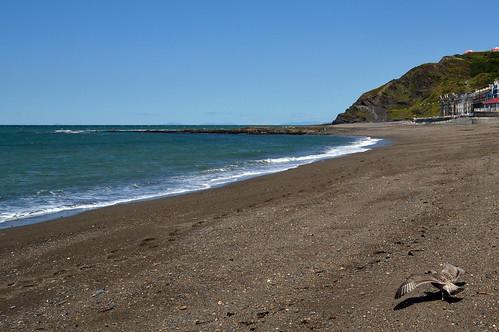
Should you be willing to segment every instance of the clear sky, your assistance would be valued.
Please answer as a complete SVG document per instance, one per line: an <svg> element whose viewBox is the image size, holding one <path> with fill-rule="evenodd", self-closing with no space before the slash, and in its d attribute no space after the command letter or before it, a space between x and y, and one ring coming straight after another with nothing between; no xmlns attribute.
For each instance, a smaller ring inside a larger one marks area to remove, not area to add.
<svg viewBox="0 0 499 332"><path fill-rule="evenodd" d="M0 0L0 124L164 124L173 123L196 124L216 123L251 124L278 124L300 122L330 122L356 100L360 94L401 75L411 68L422 63L438 61L442 56L461 53L466 49L489 49L499 45L499 1L484 1L477 10L471 1L398 1L232 0L130 1L82 0L40 1Z"/></svg>

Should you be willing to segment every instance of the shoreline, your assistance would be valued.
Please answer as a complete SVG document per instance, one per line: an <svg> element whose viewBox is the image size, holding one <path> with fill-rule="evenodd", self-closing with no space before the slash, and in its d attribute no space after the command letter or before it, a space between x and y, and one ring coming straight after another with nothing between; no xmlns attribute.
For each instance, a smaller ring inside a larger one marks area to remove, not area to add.
<svg viewBox="0 0 499 332"><path fill-rule="evenodd" d="M210 189L222 187L229 184L244 181L261 176L283 172L298 167L322 160L337 158L356 153L364 152L366 151L355 151L334 156L328 156L326 152L323 157L318 157L311 162L307 161L293 165L289 165L281 169L276 170L272 169L262 170L257 174L237 177L218 184L210 185L206 188L190 189L191 190L178 189L172 193L149 195L148 197L142 196L119 201L100 202L93 207L77 207L64 209L54 212L49 212L31 216L8 220L0 222L0 229L17 228L74 216L82 213L111 206L128 204L179 196ZM254 127L231 129L182 129L178 131L149 129L144 132L158 134L186 133L193 134L228 134L271 135L275 134L280 135L332 135L326 132L328 126L310 126L282 128L262 127ZM374 139L374 142L366 145L362 145L358 148L369 150L390 143L379 139ZM113 132L120 133L139 132L143 134L144 130L130 130L106 130L102 132ZM373 140L372 138L365 136L347 136L352 138Z"/></svg>
<svg viewBox="0 0 499 332"><path fill-rule="evenodd" d="M263 176L209 190L156 200L112 206L85 212L75 216L23 227L0 230L0 318L0 329L12 328L85 331L202 330L356 330L445 329L452 324L460 330L492 330L497 323L499 274L497 265L499 230L496 223L499 197L499 143L496 126L419 126L403 124L361 124L333 126L331 133L389 139L392 144L364 152L309 164L283 172ZM463 279L468 283L461 300L451 303L425 296L422 290L400 301L393 300L394 291L409 274L434 269L446 261L462 267L467 271Z"/></svg>

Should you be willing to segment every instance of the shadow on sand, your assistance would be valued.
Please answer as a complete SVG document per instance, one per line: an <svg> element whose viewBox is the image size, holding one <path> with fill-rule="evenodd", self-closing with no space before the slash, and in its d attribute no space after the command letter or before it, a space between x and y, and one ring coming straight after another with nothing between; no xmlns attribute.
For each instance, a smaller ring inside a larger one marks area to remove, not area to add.
<svg viewBox="0 0 499 332"><path fill-rule="evenodd" d="M442 301L442 296L442 292L439 291L435 292L425 292L425 295L420 296L407 299L397 304L392 310L399 310L404 309L412 305L424 302L438 301ZM445 294L443 300L449 303L454 303L461 302L462 298L451 297Z"/></svg>

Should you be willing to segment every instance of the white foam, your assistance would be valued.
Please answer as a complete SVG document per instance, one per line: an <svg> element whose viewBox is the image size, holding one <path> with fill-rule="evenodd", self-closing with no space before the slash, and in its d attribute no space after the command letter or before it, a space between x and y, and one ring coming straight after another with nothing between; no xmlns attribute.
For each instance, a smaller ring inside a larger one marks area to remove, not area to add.
<svg viewBox="0 0 499 332"><path fill-rule="evenodd" d="M96 130L77 130L61 129L57 129L59 130L55 130L54 133L61 134L78 134L83 133L96 132Z"/></svg>
<svg viewBox="0 0 499 332"><path fill-rule="evenodd" d="M55 214L67 211L78 210L88 210L93 209L136 201L145 200L163 196L175 195L191 191L193 191L188 189L174 189L169 191L158 193L142 195L131 198L99 202L100 203L80 204L52 205L47 204L36 210L26 211L21 210L14 212L0 212L0 223L14 220L39 217L44 215Z"/></svg>
<svg viewBox="0 0 499 332"><path fill-rule="evenodd" d="M293 163L300 162L307 163L323 159L326 159L360 152L364 152L370 150L366 147L376 144L382 140L369 137L366 137L362 138L350 145L344 146L333 147L321 154L316 154L297 157L292 157L272 158L261 160L259 161L271 164Z"/></svg>

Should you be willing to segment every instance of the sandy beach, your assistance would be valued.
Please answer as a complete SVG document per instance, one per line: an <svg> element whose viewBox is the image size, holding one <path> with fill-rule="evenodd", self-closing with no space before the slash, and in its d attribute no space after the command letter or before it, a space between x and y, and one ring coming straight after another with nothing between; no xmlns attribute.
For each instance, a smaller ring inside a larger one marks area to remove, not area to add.
<svg viewBox="0 0 499 332"><path fill-rule="evenodd" d="M372 331L442 330L455 331L499 331L499 125L414 125L403 123L329 126L324 128L331 134L362 135L388 139L390 144L366 152L323 161L290 170L188 195L108 207L49 222L0 231L0 330L81 331ZM445 261L465 268L466 290L452 300L442 301L440 293L430 287L420 289L399 300L394 299L395 290L409 274L439 269Z"/></svg>

